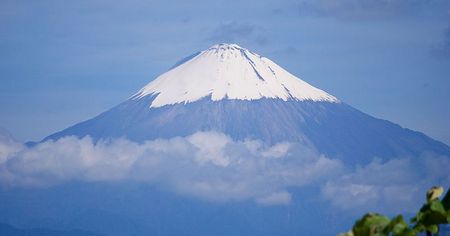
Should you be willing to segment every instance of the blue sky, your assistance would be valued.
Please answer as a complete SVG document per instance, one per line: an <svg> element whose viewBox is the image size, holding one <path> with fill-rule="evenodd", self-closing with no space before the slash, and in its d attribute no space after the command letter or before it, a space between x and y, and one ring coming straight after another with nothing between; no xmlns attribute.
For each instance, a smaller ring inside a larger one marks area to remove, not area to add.
<svg viewBox="0 0 450 236"><path fill-rule="evenodd" d="M336 96L345 102L373 116L389 120L411 129L420 131L450 145L450 2L442 0L340 0L298 0L280 1L270 0L248 1L125 1L67 1L18 1L0 0L0 124L21 141L38 140L51 133L83 120L90 118L128 98L140 88L173 65L179 59L220 42L237 43L269 58L306 81Z"/></svg>

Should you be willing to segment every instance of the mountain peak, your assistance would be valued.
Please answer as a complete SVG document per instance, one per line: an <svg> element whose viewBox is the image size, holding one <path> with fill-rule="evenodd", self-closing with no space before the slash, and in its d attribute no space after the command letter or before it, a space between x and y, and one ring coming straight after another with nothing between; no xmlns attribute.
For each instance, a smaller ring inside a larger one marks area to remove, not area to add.
<svg viewBox="0 0 450 236"><path fill-rule="evenodd" d="M219 43L221 44L216 44L207 49L208 50L247 50L236 44L230 43Z"/></svg>
<svg viewBox="0 0 450 236"><path fill-rule="evenodd" d="M280 99L286 101L290 99L301 101L305 100L335 102L339 102L338 99L294 76L270 60L235 44L227 44L223 43L214 45L173 68L160 76L141 89L132 99L139 99L146 96L156 96L150 105L152 107L159 107L172 104L193 102L209 96L213 101L225 99L254 100L263 98Z"/></svg>

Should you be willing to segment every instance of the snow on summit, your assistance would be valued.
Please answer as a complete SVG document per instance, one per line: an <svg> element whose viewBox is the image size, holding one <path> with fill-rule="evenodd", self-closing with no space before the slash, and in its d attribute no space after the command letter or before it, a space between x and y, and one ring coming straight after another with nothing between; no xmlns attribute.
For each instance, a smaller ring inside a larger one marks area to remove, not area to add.
<svg viewBox="0 0 450 236"><path fill-rule="evenodd" d="M201 52L189 60L164 73L144 87L136 94L131 99L138 99L150 95L155 97L150 107L160 107L165 105L181 103L190 103L209 96L214 101L225 99L254 100L264 98L270 98L286 100L292 99L301 101L306 100L332 102L339 102L337 98L319 89L314 87L291 74L270 60L235 44L217 44Z"/></svg>

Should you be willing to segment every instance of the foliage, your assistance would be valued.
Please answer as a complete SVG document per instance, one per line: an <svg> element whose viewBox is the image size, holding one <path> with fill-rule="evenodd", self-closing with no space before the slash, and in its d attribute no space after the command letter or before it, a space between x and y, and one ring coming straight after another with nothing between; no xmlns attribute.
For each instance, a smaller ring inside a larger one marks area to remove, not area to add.
<svg viewBox="0 0 450 236"><path fill-rule="evenodd" d="M450 189L441 201L439 198L444 191L442 187L433 187L426 193L427 201L421 208L417 214L411 220L411 224L408 224L401 214L391 219L383 215L375 213L367 213L360 219L356 221L351 231L339 235L342 236L410 236L414 236L424 232L428 235L438 235L439 231L439 225L450 224Z"/></svg>

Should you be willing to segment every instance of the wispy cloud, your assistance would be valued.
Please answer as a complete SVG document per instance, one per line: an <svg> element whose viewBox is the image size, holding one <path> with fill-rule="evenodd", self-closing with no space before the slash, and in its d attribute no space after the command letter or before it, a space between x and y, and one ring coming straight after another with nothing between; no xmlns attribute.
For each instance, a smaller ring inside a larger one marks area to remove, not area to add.
<svg viewBox="0 0 450 236"><path fill-rule="evenodd" d="M444 31L440 42L433 46L431 52L432 50L432 54L438 58L443 59L450 59L450 24L445 31Z"/></svg>
<svg viewBox="0 0 450 236"><path fill-rule="evenodd" d="M264 205L272 205L289 204L291 201L291 195L289 192L285 191L280 191L282 192L275 192L267 196L257 199L256 198L257 203Z"/></svg>
<svg viewBox="0 0 450 236"><path fill-rule="evenodd" d="M10 156L14 155L16 153L25 148L21 143L17 142L7 130L1 127L0 128L0 165L6 162Z"/></svg>
<svg viewBox="0 0 450 236"><path fill-rule="evenodd" d="M254 42L261 45L266 44L268 40L264 35L262 28L252 24L244 23L240 23L234 21L230 22L221 24L212 30L211 34L208 39L209 40L215 42L223 42L227 43L242 42Z"/></svg>
<svg viewBox="0 0 450 236"><path fill-rule="evenodd" d="M414 13L420 10L429 1L413 0L342 0L338 1L334 0L301 0L299 3L299 10L301 15L313 15L329 17L345 20L363 20L384 19L406 15Z"/></svg>

